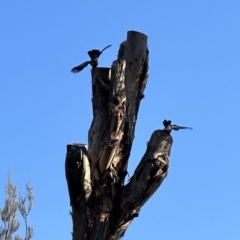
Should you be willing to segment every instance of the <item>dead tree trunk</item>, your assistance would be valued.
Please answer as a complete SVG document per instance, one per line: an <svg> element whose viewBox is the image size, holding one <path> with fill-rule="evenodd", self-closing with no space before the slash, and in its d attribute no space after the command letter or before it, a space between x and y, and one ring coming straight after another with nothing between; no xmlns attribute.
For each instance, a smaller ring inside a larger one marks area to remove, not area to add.
<svg viewBox="0 0 240 240"><path fill-rule="evenodd" d="M135 127L140 103L143 98L148 75L148 59L147 36L139 32L129 31L126 40L120 46L117 60L113 62L111 68L92 68L93 120L88 135L88 147L83 144L68 144L65 166L71 206L72 206L73 233L73 240L117 240L121 238L134 217L137 217L141 208L161 184L167 174L171 146L173 141L171 136L168 132L161 130L154 131L147 145L147 149L129 182L124 186L124 180L127 173L127 167L134 136Z"/></svg>

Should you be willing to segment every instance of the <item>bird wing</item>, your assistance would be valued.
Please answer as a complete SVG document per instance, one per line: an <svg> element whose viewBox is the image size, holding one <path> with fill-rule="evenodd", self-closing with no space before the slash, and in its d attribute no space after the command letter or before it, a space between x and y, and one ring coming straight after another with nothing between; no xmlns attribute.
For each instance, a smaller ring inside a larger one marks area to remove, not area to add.
<svg viewBox="0 0 240 240"><path fill-rule="evenodd" d="M87 61L83 63L73 68L72 68L71 72L73 73L77 73L84 69L87 65L88 67L88 65L90 62L91 61Z"/></svg>
<svg viewBox="0 0 240 240"><path fill-rule="evenodd" d="M172 129L178 131L176 130L183 129L190 129L190 130L193 128L189 127L184 127L176 125L172 125Z"/></svg>
<svg viewBox="0 0 240 240"><path fill-rule="evenodd" d="M188 127L184 127L178 126L180 130L181 129L187 129L192 130L194 128Z"/></svg>

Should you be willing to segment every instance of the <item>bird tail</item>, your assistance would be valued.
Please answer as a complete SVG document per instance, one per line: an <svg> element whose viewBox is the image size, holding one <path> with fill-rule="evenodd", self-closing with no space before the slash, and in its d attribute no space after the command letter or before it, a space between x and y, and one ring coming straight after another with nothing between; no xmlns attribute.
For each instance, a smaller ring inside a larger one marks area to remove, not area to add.
<svg viewBox="0 0 240 240"><path fill-rule="evenodd" d="M108 45L108 46L101 50L100 54L105 50L111 46L112 45Z"/></svg>

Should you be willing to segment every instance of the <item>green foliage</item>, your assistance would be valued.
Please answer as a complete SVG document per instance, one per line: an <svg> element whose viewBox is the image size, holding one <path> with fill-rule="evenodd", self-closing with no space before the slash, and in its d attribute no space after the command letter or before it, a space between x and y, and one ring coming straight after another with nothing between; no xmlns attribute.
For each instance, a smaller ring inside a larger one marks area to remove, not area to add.
<svg viewBox="0 0 240 240"><path fill-rule="evenodd" d="M6 187L6 196L5 203L3 209L0 208L0 213L2 222L0 226L0 240L23 240L23 238L19 235L18 234L13 237L13 234L15 234L19 228L20 224L20 223L16 218L18 210L23 218L25 225L25 236L24 240L29 240L32 238L33 234L33 228L28 225L27 218L33 206L34 197L33 195L33 191L32 187L28 184L26 184L26 192L27 190L26 196L22 196L21 193L17 194L17 187L13 184L9 173L8 176L8 181ZM18 201L17 199L18 196Z"/></svg>

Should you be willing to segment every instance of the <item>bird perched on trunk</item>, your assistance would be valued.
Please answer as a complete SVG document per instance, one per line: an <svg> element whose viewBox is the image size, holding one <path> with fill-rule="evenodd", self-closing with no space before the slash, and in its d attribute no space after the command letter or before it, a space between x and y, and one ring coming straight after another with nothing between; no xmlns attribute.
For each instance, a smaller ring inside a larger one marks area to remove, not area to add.
<svg viewBox="0 0 240 240"><path fill-rule="evenodd" d="M180 129L193 129L190 127L184 127L176 125L171 125L171 121L169 120L165 120L164 119L163 124L165 128L162 130L169 132L170 134L171 130L175 130L178 131Z"/></svg>
<svg viewBox="0 0 240 240"><path fill-rule="evenodd" d="M98 63L98 59L99 57L105 49L109 48L112 45L109 45L102 50L102 51L94 49L90 51L88 51L88 55L89 55L91 60L89 61L87 61L75 67L70 71L73 73L77 73L84 69L84 68L88 66L89 63L93 68L97 67Z"/></svg>

